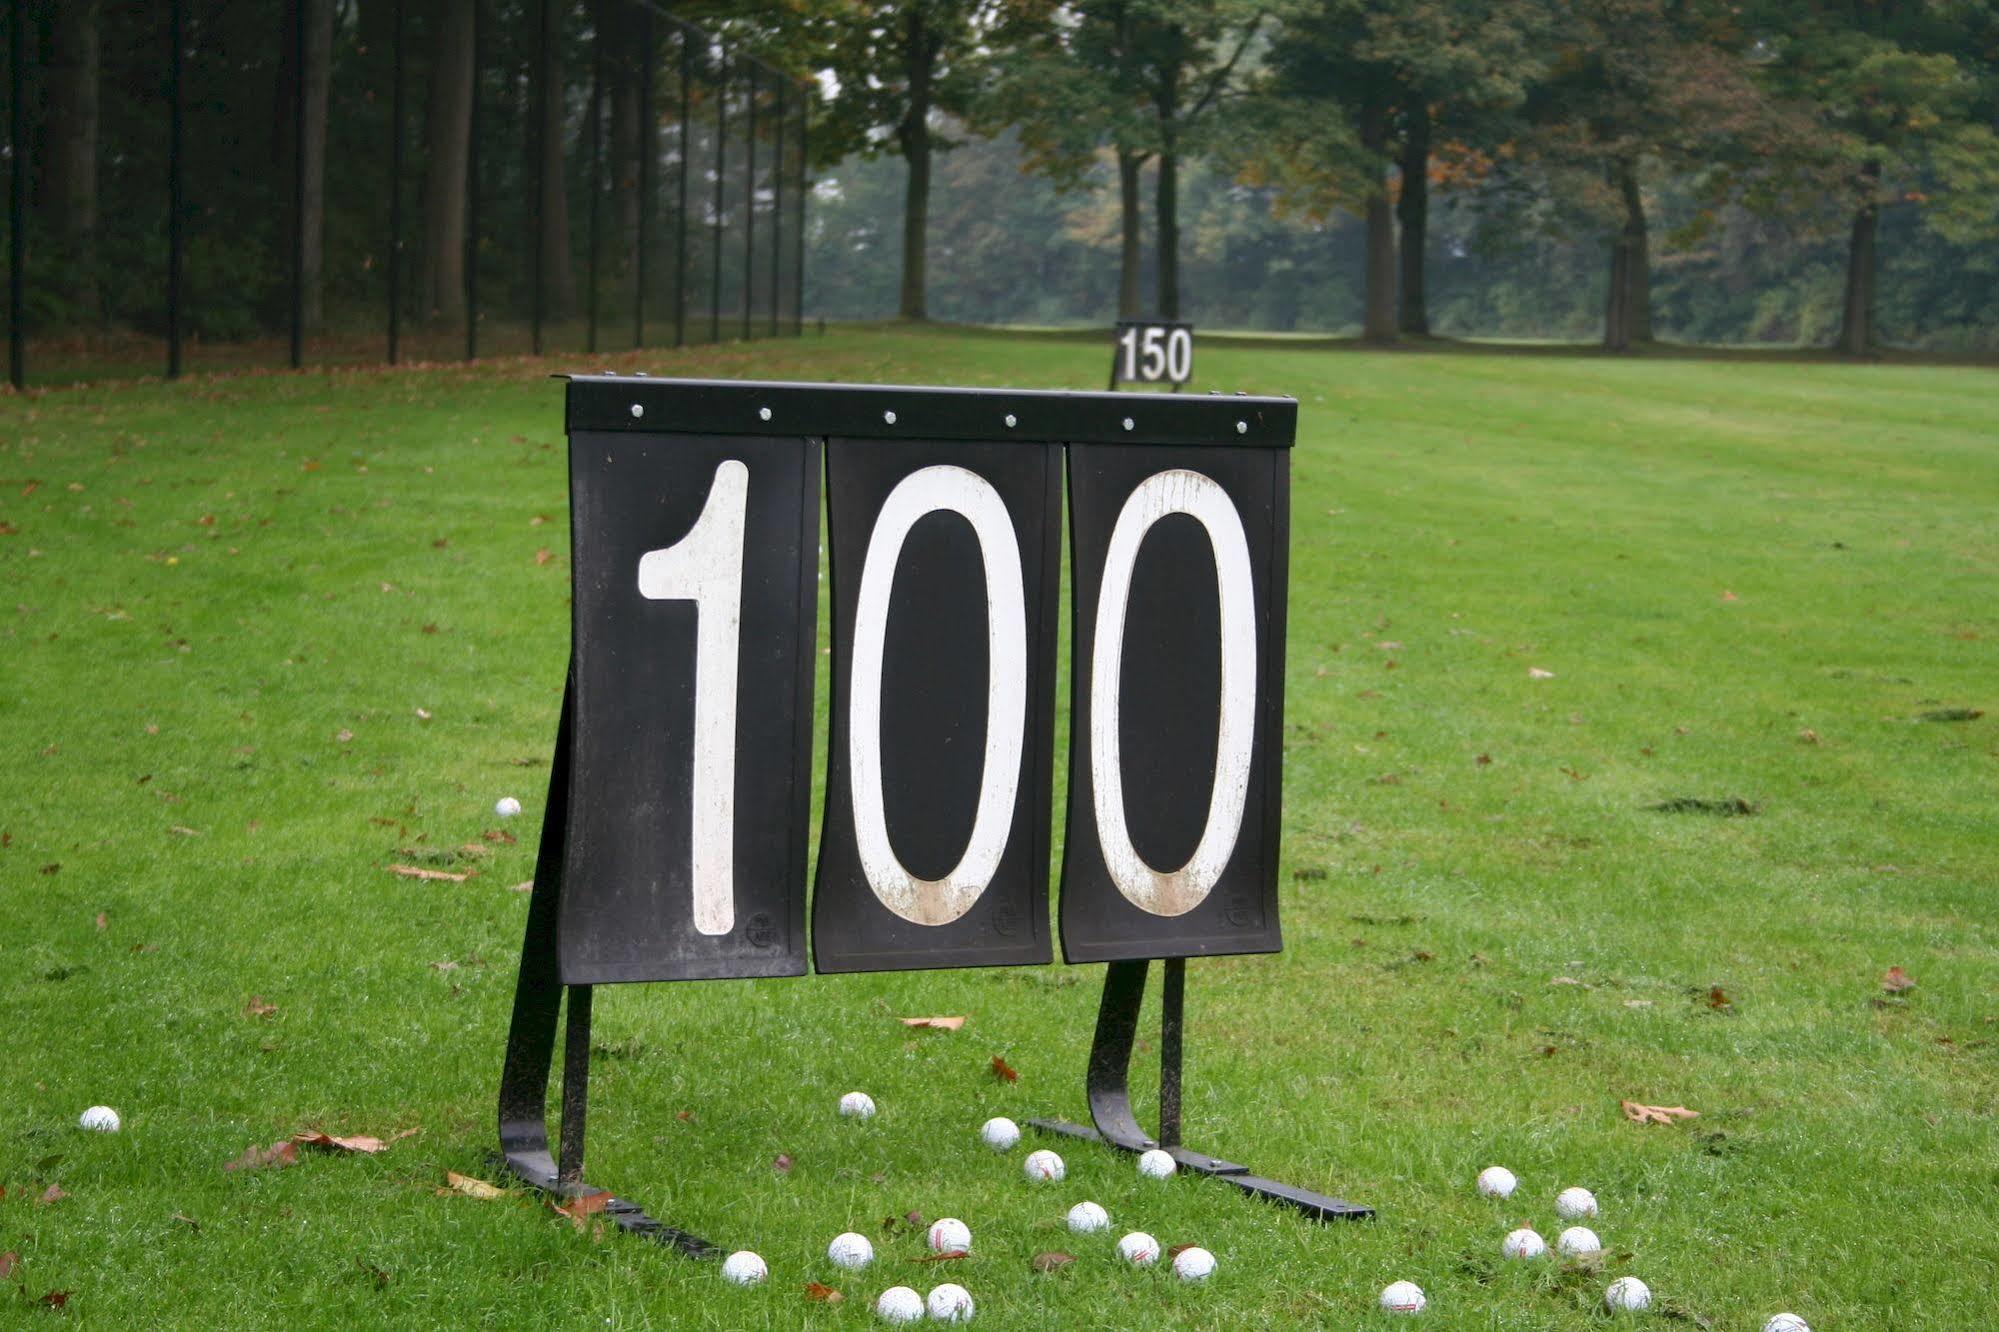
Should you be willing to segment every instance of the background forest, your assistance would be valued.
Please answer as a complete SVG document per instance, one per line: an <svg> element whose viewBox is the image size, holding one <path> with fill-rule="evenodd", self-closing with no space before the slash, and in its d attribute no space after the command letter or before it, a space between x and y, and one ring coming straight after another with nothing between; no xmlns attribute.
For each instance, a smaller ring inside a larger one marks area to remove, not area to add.
<svg viewBox="0 0 1999 1332"><path fill-rule="evenodd" d="M1427 335L1596 341L1615 351L1662 340L1976 352L1999 350L1999 9L1994 0L1015 0L790 0L658 8L628 0L195 0L153 7L23 0L4 39L21 81L14 164L23 194L21 325L38 340L160 335L166 328L170 230L182 228L182 335L210 345L275 337L292 321L330 350L344 331L374 343L389 313L432 355L514 345L534 314L557 349L771 333L813 316L1062 324L1141 314L1192 319L1203 327L1352 333L1377 343ZM181 54L180 211L170 205L175 31Z"/></svg>

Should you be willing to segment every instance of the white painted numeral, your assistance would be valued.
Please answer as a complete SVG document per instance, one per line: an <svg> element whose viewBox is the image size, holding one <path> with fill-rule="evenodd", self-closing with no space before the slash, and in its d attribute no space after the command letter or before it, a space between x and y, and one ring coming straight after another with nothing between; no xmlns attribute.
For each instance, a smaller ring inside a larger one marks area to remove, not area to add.
<svg viewBox="0 0 1999 1332"><path fill-rule="evenodd" d="M900 918L922 925L944 925L964 916L988 886L1007 845L1021 772L1026 716L1027 638L1023 575L1016 537L1004 501L988 481L959 466L937 465L914 471L894 488L877 516L863 565L855 616L849 701L848 752L856 842L865 876L878 899ZM907 534L919 519L935 511L953 511L970 521L978 540L984 568L987 609L988 683L985 747L978 803L968 843L957 865L940 880L918 879L899 861L889 840L884 803L881 734L881 697L885 633L895 572Z"/></svg>
<svg viewBox="0 0 1999 1332"><path fill-rule="evenodd" d="M706 502L691 530L673 546L644 553L638 567L639 594L651 600L693 600L697 616L692 790L692 916L695 929L703 935L727 935L734 927L734 851L737 681L748 469L742 461L728 459L717 466Z"/></svg>
<svg viewBox="0 0 1999 1332"><path fill-rule="evenodd" d="M1249 549L1240 516L1224 489L1209 477L1185 469L1157 472L1139 485L1124 505L1112 530L1099 595L1091 670L1090 711L1090 763L1098 837L1107 868L1119 891L1136 906L1158 916L1177 917L1201 904L1231 859L1244 815L1255 721L1257 634ZM1136 557L1148 529L1170 513L1188 513L1206 529L1216 568L1219 606L1221 663L1215 778L1200 842L1185 866L1164 873L1147 864L1132 844L1127 823L1121 770L1120 685L1125 621Z"/></svg>

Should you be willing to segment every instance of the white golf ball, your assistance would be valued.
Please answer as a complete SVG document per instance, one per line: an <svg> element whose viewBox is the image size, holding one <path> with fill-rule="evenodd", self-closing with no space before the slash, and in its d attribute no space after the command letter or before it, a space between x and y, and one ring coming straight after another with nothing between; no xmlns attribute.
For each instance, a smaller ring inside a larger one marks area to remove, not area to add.
<svg viewBox="0 0 1999 1332"><path fill-rule="evenodd" d="M1063 1180L1065 1173L1065 1166L1061 1157L1052 1150L1040 1149L1029 1154L1023 1164L1024 1173L1029 1180L1038 1182Z"/></svg>
<svg viewBox="0 0 1999 1332"><path fill-rule="evenodd" d="M1594 1195L1589 1190L1578 1187L1563 1189L1556 1199L1556 1210L1560 1217L1566 1220L1578 1220L1598 1216L1598 1205Z"/></svg>
<svg viewBox="0 0 1999 1332"><path fill-rule="evenodd" d="M87 1108L78 1119L79 1128L90 1131L103 1132L118 1132L121 1127L121 1119L117 1112L109 1106L99 1105Z"/></svg>
<svg viewBox="0 0 1999 1332"><path fill-rule="evenodd" d="M1182 1250L1173 1260L1173 1269L1176 1276L1185 1281L1202 1281L1213 1273L1217 1264L1214 1255L1206 1249L1196 1246Z"/></svg>
<svg viewBox="0 0 1999 1332"><path fill-rule="evenodd" d="M1811 1332L1805 1320L1794 1313L1784 1312L1773 1316L1764 1325L1763 1332Z"/></svg>
<svg viewBox="0 0 1999 1332"><path fill-rule="evenodd" d="M518 799L510 796L502 798L496 802L494 809L496 815L502 818L511 818L519 815L522 811L522 805Z"/></svg>
<svg viewBox="0 0 1999 1332"><path fill-rule="evenodd" d="M1509 1259L1536 1259L1546 1254L1547 1246L1543 1238L1531 1228L1519 1228L1507 1234L1502 1242L1502 1254Z"/></svg>
<svg viewBox="0 0 1999 1332"><path fill-rule="evenodd" d="M962 1286L952 1283L944 1283L932 1289L927 1296L926 1305L929 1317L935 1321L956 1323L971 1321L974 1313L974 1304L969 1294Z"/></svg>
<svg viewBox="0 0 1999 1332"><path fill-rule="evenodd" d="M1067 1218L1068 1227L1074 1233L1080 1234L1100 1232L1108 1228L1110 1221L1107 1211L1094 1201L1085 1201L1077 1204L1068 1211Z"/></svg>
<svg viewBox="0 0 1999 1332"><path fill-rule="evenodd" d="M1155 1262L1159 1255L1159 1245L1154 1237L1144 1232L1130 1232L1119 1241L1118 1248L1120 1256L1133 1266L1148 1266Z"/></svg>
<svg viewBox="0 0 1999 1332"><path fill-rule="evenodd" d="M1398 1313L1419 1313L1427 1306L1427 1299L1420 1287L1406 1280L1398 1280L1385 1287L1380 1294L1379 1303L1382 1311Z"/></svg>
<svg viewBox="0 0 1999 1332"><path fill-rule="evenodd" d="M761 1283L768 1275L767 1265L759 1255L750 1251L738 1251L729 1255L722 1267L722 1275L732 1283L743 1286Z"/></svg>
<svg viewBox="0 0 1999 1332"><path fill-rule="evenodd" d="M844 1117L867 1118L872 1117L876 1112L875 1102L866 1092L853 1091L842 1095L839 1104L839 1113Z"/></svg>
<svg viewBox="0 0 1999 1332"><path fill-rule="evenodd" d="M943 1218L933 1223L929 1229L927 1239L929 1247L933 1252L971 1252L972 1234L964 1222L955 1218Z"/></svg>
<svg viewBox="0 0 1999 1332"><path fill-rule="evenodd" d="M834 1237L827 1250L829 1260L841 1268L856 1270L866 1267L874 1258L874 1252L870 1241L863 1235L853 1232L847 1232Z"/></svg>
<svg viewBox="0 0 1999 1332"><path fill-rule="evenodd" d="M1477 1178L1477 1188L1481 1194L1492 1197L1504 1198L1511 1197L1517 1186L1517 1179L1513 1172L1504 1167L1495 1165L1482 1170Z"/></svg>
<svg viewBox="0 0 1999 1332"><path fill-rule="evenodd" d="M1019 1142L1021 1135L1019 1128L1013 1121L1005 1117L994 1117L984 1123L980 1131L982 1140L990 1147L997 1151L1008 1151Z"/></svg>
<svg viewBox="0 0 1999 1332"><path fill-rule="evenodd" d="M1652 1298L1649 1289L1643 1281L1633 1276L1627 1276L1616 1279L1605 1291L1605 1304L1611 1312L1636 1312L1648 1309Z"/></svg>
<svg viewBox="0 0 1999 1332"><path fill-rule="evenodd" d="M905 1286L896 1286L886 1290L879 1296L875 1306L877 1316L890 1323L901 1324L917 1321L925 1315L925 1306L923 1297L913 1289Z"/></svg>
<svg viewBox="0 0 1999 1332"><path fill-rule="evenodd" d="M1173 1175L1177 1168L1177 1163L1170 1153L1156 1147L1145 1152L1138 1158L1137 1167L1140 1174L1150 1179L1164 1179Z"/></svg>
<svg viewBox="0 0 1999 1332"><path fill-rule="evenodd" d="M1586 1227L1576 1226L1564 1229L1558 1237L1557 1246L1558 1250L1565 1255L1578 1256L1597 1253L1602 1250L1601 1241L1594 1231Z"/></svg>

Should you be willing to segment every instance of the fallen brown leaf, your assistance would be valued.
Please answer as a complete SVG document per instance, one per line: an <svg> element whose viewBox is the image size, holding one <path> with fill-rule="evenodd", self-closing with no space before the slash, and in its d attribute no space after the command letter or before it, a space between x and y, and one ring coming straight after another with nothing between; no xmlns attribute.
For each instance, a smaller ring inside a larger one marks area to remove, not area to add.
<svg viewBox="0 0 1999 1332"><path fill-rule="evenodd" d="M1901 966L1897 965L1889 968L1882 978L1882 987L1889 993L1900 993L1915 988L1917 983Z"/></svg>
<svg viewBox="0 0 1999 1332"><path fill-rule="evenodd" d="M840 1291L817 1281L809 1281L804 1287L807 1299L831 1303L839 1303L845 1298Z"/></svg>
<svg viewBox="0 0 1999 1332"><path fill-rule="evenodd" d="M366 1154L375 1154L385 1151L389 1144L380 1138L369 1135L336 1136L314 1131L295 1133L293 1141L307 1147L319 1150Z"/></svg>
<svg viewBox="0 0 1999 1332"><path fill-rule="evenodd" d="M470 877L469 873L427 869L403 864L393 864L388 867L390 872L402 876L428 881L446 881L456 883L464 882Z"/></svg>
<svg viewBox="0 0 1999 1332"><path fill-rule="evenodd" d="M247 1016L258 1018L268 1017L278 1011L278 1006L265 1000L261 995L253 994L243 1009L243 1013Z"/></svg>
<svg viewBox="0 0 1999 1332"><path fill-rule="evenodd" d="M176 1212L171 1216L170 1221L188 1226L194 1232L198 1234L201 1229L200 1223L192 1217L180 1212Z"/></svg>
<svg viewBox="0 0 1999 1332"><path fill-rule="evenodd" d="M546 548L540 548L535 552L534 561L537 566L544 566L551 562L553 557L550 551Z"/></svg>
<svg viewBox="0 0 1999 1332"><path fill-rule="evenodd" d="M18 1251L10 1251L0 1254L0 1280L4 1280L11 1276L19 1261Z"/></svg>
<svg viewBox="0 0 1999 1332"><path fill-rule="evenodd" d="M781 1153L773 1159L772 1167L775 1171L781 1174L790 1172L794 1164L793 1158L788 1154Z"/></svg>
<svg viewBox="0 0 1999 1332"><path fill-rule="evenodd" d="M1623 1113L1633 1122L1639 1124L1655 1123L1670 1125L1676 1121L1698 1117L1700 1112L1681 1106L1664 1106L1646 1105L1627 1100L1621 1102Z"/></svg>
<svg viewBox="0 0 1999 1332"><path fill-rule="evenodd" d="M1076 1262L1074 1256L1061 1252L1044 1252L1034 1256L1031 1262L1032 1269L1039 1273L1051 1273Z"/></svg>
<svg viewBox="0 0 1999 1332"><path fill-rule="evenodd" d="M1197 1247L1194 1243L1188 1242L1171 1246L1166 1252L1167 1258L1176 1258L1181 1253L1189 1249Z"/></svg>
<svg viewBox="0 0 1999 1332"><path fill-rule="evenodd" d="M899 1020L907 1027L955 1031L961 1028L967 1020L962 1016L947 1016L943 1017L904 1017Z"/></svg>
<svg viewBox="0 0 1999 1332"><path fill-rule="evenodd" d="M45 1306L59 1310L65 1307L74 1292L66 1290L50 1290L41 1297L39 1302Z"/></svg>
<svg viewBox="0 0 1999 1332"><path fill-rule="evenodd" d="M41 1205L51 1204L69 1196L58 1184L49 1184L37 1199L37 1203Z"/></svg>
<svg viewBox="0 0 1999 1332"><path fill-rule="evenodd" d="M377 1289L385 1289L391 1279L391 1273L362 1259L357 1257L355 1261L357 1268L368 1276L374 1283Z"/></svg>
<svg viewBox="0 0 1999 1332"><path fill-rule="evenodd" d="M96 927L100 932L108 929L108 916L106 912L100 911L95 918L95 923Z"/></svg>
<svg viewBox="0 0 1999 1332"><path fill-rule="evenodd" d="M991 1059L991 1069L996 1079L1010 1083L1017 1082L1019 1077L1018 1073L1002 1056L994 1055Z"/></svg>
<svg viewBox="0 0 1999 1332"><path fill-rule="evenodd" d="M1732 999L1720 986L1713 986L1707 993L1705 1002L1709 1008L1716 1010L1727 1010L1732 1008Z"/></svg>
<svg viewBox="0 0 1999 1332"><path fill-rule="evenodd" d="M968 1257L968 1251L962 1250L947 1250L938 1253L916 1257L910 1261L926 1264L956 1260Z"/></svg>
<svg viewBox="0 0 1999 1332"><path fill-rule="evenodd" d="M482 1200L491 1200L505 1197L506 1191L488 1182L451 1171L446 1171L447 1186L436 1190L438 1196L456 1194Z"/></svg>
<svg viewBox="0 0 1999 1332"><path fill-rule="evenodd" d="M297 1147L294 1142L286 1140L273 1143L269 1148L260 1148L253 1144L239 1157L224 1164L223 1169L227 1172L268 1168L285 1168L296 1164L298 1159Z"/></svg>
<svg viewBox="0 0 1999 1332"><path fill-rule="evenodd" d="M551 1201L547 1204L551 1211L570 1220L578 1231L584 1230L590 1217L602 1211L613 1200L614 1194L601 1190L571 1198L566 1205Z"/></svg>

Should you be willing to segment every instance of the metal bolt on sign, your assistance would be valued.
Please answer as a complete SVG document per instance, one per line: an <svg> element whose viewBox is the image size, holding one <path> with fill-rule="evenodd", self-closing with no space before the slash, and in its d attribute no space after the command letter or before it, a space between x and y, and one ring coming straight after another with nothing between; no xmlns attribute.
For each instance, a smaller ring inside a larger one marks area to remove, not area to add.
<svg viewBox="0 0 1999 1332"><path fill-rule="evenodd" d="M1066 961L1108 963L1086 1083L1093 1127L1036 1119L1034 1126L1136 1152L1163 1145L1182 1166L1322 1219L1368 1217L1371 1209L1269 1179L1179 1143L1186 959L1276 950L1289 467L1297 407L1291 398L1162 398L1140 429L1117 394L586 377L567 382L572 544L572 647L499 1099L501 1150L516 1176L556 1196L600 1192L583 1183L592 990L599 984L1045 963L1049 960L1059 585L1065 524L1074 586L1067 803L1058 921ZM806 958L807 850L822 487L833 621L826 793ZM1126 1083L1150 960L1164 960L1160 1129L1139 1128ZM699 1257L718 1249L616 1198L603 1211L619 1226ZM551 1151L545 1104L565 999L561 1136Z"/></svg>

